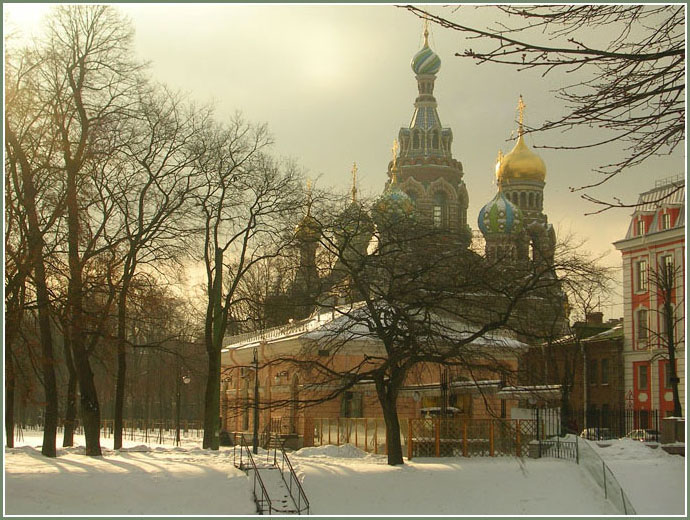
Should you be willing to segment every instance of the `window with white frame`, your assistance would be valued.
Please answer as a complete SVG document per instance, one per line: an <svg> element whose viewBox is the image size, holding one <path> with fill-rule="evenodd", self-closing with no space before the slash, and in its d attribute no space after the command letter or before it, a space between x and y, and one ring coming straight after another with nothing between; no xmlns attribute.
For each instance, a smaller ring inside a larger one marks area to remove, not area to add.
<svg viewBox="0 0 690 520"><path fill-rule="evenodd" d="M670 229L671 225L671 217L670 213L663 213L661 222L662 226L661 226L663 230Z"/></svg>
<svg viewBox="0 0 690 520"><path fill-rule="evenodd" d="M643 292L647 291L648 287L648 272L647 260L643 259L636 262L635 265L635 292Z"/></svg>
<svg viewBox="0 0 690 520"><path fill-rule="evenodd" d="M645 224L644 220L640 218L637 222L636 225L637 236L644 235L645 233Z"/></svg>
<svg viewBox="0 0 690 520"><path fill-rule="evenodd" d="M638 390L647 390L648 386L648 365L644 364L640 364L638 367Z"/></svg>

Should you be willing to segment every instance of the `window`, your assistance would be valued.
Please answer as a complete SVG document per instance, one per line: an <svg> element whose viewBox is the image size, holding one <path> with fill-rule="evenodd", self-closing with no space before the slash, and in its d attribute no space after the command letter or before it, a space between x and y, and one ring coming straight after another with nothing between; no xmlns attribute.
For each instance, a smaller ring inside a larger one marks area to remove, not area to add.
<svg viewBox="0 0 690 520"><path fill-rule="evenodd" d="M646 343L648 339L648 313L647 309L642 308L637 311L637 321L636 334L638 343Z"/></svg>
<svg viewBox="0 0 690 520"><path fill-rule="evenodd" d="M660 365L662 371L663 369L663 387L666 389L671 389L672 387L670 364L669 360L659 361Z"/></svg>
<svg viewBox="0 0 690 520"><path fill-rule="evenodd" d="M413 133L413 149L418 149L420 146L420 138L418 130Z"/></svg>
<svg viewBox="0 0 690 520"><path fill-rule="evenodd" d="M645 234L645 222L641 218L637 221L636 225L637 229L637 236L640 236Z"/></svg>
<svg viewBox="0 0 690 520"><path fill-rule="evenodd" d="M647 390L648 386L648 365L644 364L640 364L638 367L638 390Z"/></svg>
<svg viewBox="0 0 690 520"><path fill-rule="evenodd" d="M671 217L670 213L665 213L663 214L662 215L662 230L670 229L671 225Z"/></svg>
<svg viewBox="0 0 690 520"><path fill-rule="evenodd" d="M635 265L635 288L637 292L643 292L647 291L648 285L647 264L647 260L639 260Z"/></svg>
<svg viewBox="0 0 690 520"><path fill-rule="evenodd" d="M598 367L598 363L597 360L590 360L589 365L589 373L588 378L591 385L597 384L598 380L598 375L597 371Z"/></svg>
<svg viewBox="0 0 690 520"><path fill-rule="evenodd" d="M432 148L434 149L438 149L439 145L439 138L438 133L439 132L435 131L432 136Z"/></svg>
<svg viewBox="0 0 690 520"><path fill-rule="evenodd" d="M433 218L433 223L434 227L438 228L447 227L447 213L446 198L444 193L438 192L434 195Z"/></svg>
<svg viewBox="0 0 690 520"><path fill-rule="evenodd" d="M601 385L605 385L609 383L609 360L607 359L602 359L601 362Z"/></svg>
<svg viewBox="0 0 690 520"><path fill-rule="evenodd" d="M359 418L363 417L362 412L362 400L363 396L362 393L356 392L344 392L342 396L340 416L343 417Z"/></svg>

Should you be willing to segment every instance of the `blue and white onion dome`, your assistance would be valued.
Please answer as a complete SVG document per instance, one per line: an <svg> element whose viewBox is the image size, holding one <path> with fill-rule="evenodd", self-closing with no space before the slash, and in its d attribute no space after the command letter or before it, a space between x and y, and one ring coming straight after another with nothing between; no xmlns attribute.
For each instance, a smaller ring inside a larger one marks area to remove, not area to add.
<svg viewBox="0 0 690 520"><path fill-rule="evenodd" d="M421 50L416 53L412 59L411 64L412 70L418 75L434 75L438 73L441 65L441 61L439 57L428 45L425 37L425 43Z"/></svg>
<svg viewBox="0 0 690 520"><path fill-rule="evenodd" d="M502 191L498 191L495 197L480 210L478 220L478 225L484 236L500 234L516 234L522 230L523 218L521 210L506 198Z"/></svg>

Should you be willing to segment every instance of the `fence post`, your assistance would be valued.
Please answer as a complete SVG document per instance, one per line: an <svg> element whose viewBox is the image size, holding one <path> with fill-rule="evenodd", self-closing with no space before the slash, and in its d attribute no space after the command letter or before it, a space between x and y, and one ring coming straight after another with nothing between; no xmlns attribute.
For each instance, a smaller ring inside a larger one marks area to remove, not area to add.
<svg viewBox="0 0 690 520"><path fill-rule="evenodd" d="M467 424L466 420L464 421L463 422L463 456L466 457L468 456L467 451Z"/></svg>
<svg viewBox="0 0 690 520"><path fill-rule="evenodd" d="M576 458L576 463L579 464L579 444L578 437L576 434L575 439Z"/></svg>
<svg viewBox="0 0 690 520"><path fill-rule="evenodd" d="M412 426L412 418L408 418L408 443L407 441L408 447L408 461L412 459L413 455Z"/></svg>
<svg viewBox="0 0 690 520"><path fill-rule="evenodd" d="M369 451L368 450L368 419L366 418L364 419L364 423L365 447L365 452Z"/></svg>
<svg viewBox="0 0 690 520"><path fill-rule="evenodd" d="M494 424L492 419L489 424L489 439L490 455L491 457L495 456L494 447Z"/></svg>
<svg viewBox="0 0 690 520"><path fill-rule="evenodd" d="M358 447L358 432L357 419L354 419L353 422L354 422L355 432L355 447Z"/></svg>
<svg viewBox="0 0 690 520"><path fill-rule="evenodd" d="M374 432L374 453L378 455L378 420L376 417L374 420L375 422L374 427L375 425Z"/></svg>
<svg viewBox="0 0 690 520"><path fill-rule="evenodd" d="M436 457L440 457L440 417L437 417L434 424L435 428L435 455Z"/></svg>
<svg viewBox="0 0 690 520"><path fill-rule="evenodd" d="M328 443L330 446L331 442L331 427L330 418L327 418L328 434Z"/></svg>
<svg viewBox="0 0 690 520"><path fill-rule="evenodd" d="M516 456L519 457L521 456L520 435L520 420L518 419L516 423Z"/></svg>

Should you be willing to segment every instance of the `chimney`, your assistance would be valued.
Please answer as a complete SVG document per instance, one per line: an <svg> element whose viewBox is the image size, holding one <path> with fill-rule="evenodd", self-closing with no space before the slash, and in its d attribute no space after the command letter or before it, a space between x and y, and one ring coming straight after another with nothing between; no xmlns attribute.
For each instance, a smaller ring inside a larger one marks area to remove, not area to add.
<svg viewBox="0 0 690 520"><path fill-rule="evenodd" d="M589 325L602 325L603 323L603 313L601 312L592 312L587 314L586 319L586 323Z"/></svg>

